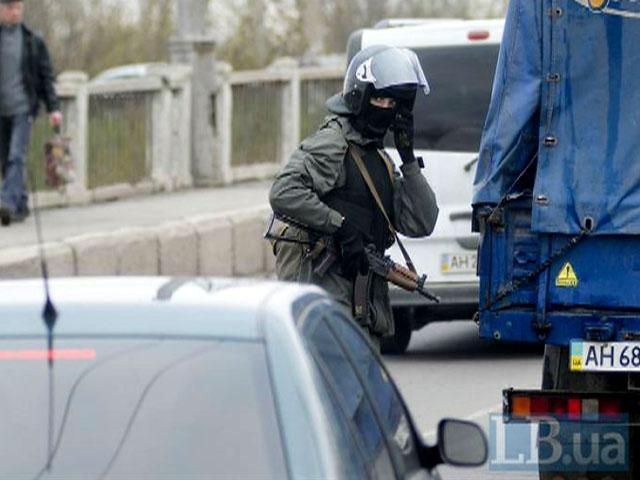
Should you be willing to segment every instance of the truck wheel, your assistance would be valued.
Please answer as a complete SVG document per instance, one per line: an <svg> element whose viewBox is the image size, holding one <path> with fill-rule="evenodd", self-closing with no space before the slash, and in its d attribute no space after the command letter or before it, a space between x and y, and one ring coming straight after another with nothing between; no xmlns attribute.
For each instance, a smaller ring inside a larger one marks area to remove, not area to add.
<svg viewBox="0 0 640 480"><path fill-rule="evenodd" d="M410 341L412 333L412 324L410 315L405 310L399 310L394 313L395 332L393 336L383 338L381 342L381 353L388 355L400 355L405 353Z"/></svg>

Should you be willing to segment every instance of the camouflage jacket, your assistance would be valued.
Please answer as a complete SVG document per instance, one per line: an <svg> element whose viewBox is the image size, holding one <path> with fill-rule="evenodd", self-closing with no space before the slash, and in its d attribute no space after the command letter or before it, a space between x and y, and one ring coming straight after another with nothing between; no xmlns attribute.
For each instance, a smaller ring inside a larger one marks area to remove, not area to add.
<svg viewBox="0 0 640 480"><path fill-rule="evenodd" d="M331 116L317 132L306 138L291 156L287 164L277 176L270 192L270 202L274 212L288 216L318 231L333 235L339 228L342 221L342 215L322 202L321 197L346 183L344 164L349 142L364 147L372 142L354 129L347 117ZM394 171L393 187L394 193L394 217L392 221L397 231L409 237L422 237L431 234L436 222L438 211L435 195L420 170L418 163L400 166L401 173ZM300 244L280 241L274 245L277 275L280 280L317 284L326 290L352 315L352 303L353 287L352 282L341 275L339 268L336 264L321 278L314 274L311 260L305 259L305 246ZM375 277L373 284L373 301L370 307L370 317L365 326L371 332L381 336L393 334L393 322L386 279ZM308 239L307 232L289 225L282 233L287 237L303 241Z"/></svg>

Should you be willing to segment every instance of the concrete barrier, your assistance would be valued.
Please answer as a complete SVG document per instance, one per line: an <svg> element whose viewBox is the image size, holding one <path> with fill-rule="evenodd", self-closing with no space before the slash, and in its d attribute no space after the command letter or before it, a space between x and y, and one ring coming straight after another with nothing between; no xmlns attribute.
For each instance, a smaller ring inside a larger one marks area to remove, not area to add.
<svg viewBox="0 0 640 480"><path fill-rule="evenodd" d="M268 208L261 207L252 209L216 215L199 215L151 227L124 228L113 232L97 233L67 238L60 242L44 244L50 276L101 275L230 276L248 276L272 274L274 270L274 259L269 242L262 239L268 217ZM24 278L37 277L41 275L38 249L36 245L0 250L0 278Z"/></svg>
<svg viewBox="0 0 640 480"><path fill-rule="evenodd" d="M192 223L185 221L167 222L156 229L155 232L158 238L159 246L159 256L160 274L168 276L193 276L198 275L198 239L195 228Z"/></svg>
<svg viewBox="0 0 640 480"><path fill-rule="evenodd" d="M8 249L0 250L0 278L28 278L39 277L42 275L40 254L40 249L36 246L27 246ZM74 256L71 247L62 243L48 243L43 245L43 250L47 263L48 272L50 277L56 277L73 276L75 273Z"/></svg>
<svg viewBox="0 0 640 480"><path fill-rule="evenodd" d="M160 248L157 233L149 229L137 228L126 228L113 233L117 246L116 252L117 256L117 275L158 275L160 272Z"/></svg>
<svg viewBox="0 0 640 480"><path fill-rule="evenodd" d="M78 276L97 276L116 275L118 267L117 256L115 254L117 245L116 238L110 233L98 233L96 234L89 234L65 239L64 243L70 246L73 250L75 263L75 274Z"/></svg>
<svg viewBox="0 0 640 480"><path fill-rule="evenodd" d="M215 216L205 216L191 217L186 220L195 228L197 239L198 263L198 274L202 276L231 276L234 270L233 259L233 230L231 221L225 216L217 215Z"/></svg>
<svg viewBox="0 0 640 480"><path fill-rule="evenodd" d="M265 272L265 257L262 236L264 232L264 218L265 214L264 210L250 212L243 212L232 215L230 219L233 226L233 242L234 274L240 276L247 276Z"/></svg>

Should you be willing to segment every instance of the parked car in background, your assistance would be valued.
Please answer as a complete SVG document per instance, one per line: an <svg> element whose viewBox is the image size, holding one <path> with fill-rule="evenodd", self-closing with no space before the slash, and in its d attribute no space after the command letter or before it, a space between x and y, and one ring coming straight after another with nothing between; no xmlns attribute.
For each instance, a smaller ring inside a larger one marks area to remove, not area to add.
<svg viewBox="0 0 640 480"><path fill-rule="evenodd" d="M96 75L91 81L93 83L102 83L117 80L125 80L127 79L144 77L150 74L155 69L167 67L167 64L159 62L151 62L149 63L143 63L122 65L105 70Z"/></svg>
<svg viewBox="0 0 640 480"><path fill-rule="evenodd" d="M471 231L471 197L481 133L489 103L497 58L504 24L504 20L389 20L381 21L375 28L356 31L350 37L347 48L348 60L360 50L371 45L380 44L410 48L418 55L431 87L431 94L427 97L418 95L414 111L416 155L424 158L426 166L423 172L437 195L440 213L434 233L429 238L417 239L402 238L419 272L429 274L428 288L441 298L441 304L434 304L420 296L392 288L391 296L396 326L396 335L383 342L383 353L403 353L408 346L412 332L433 321L471 318L478 308L478 281L476 275L478 236ZM404 259L396 245L390 251L396 262ZM399 161L390 136L387 146L395 161Z"/></svg>
<svg viewBox="0 0 640 480"><path fill-rule="evenodd" d="M472 467L484 463L487 453L485 436L475 424L454 420L441 421L437 445L424 444L388 371L357 326L317 287L249 280L144 278L90 278L56 279L50 282L51 299L60 316L53 329L53 349L47 350L47 332L41 314L45 300L43 284L38 280L0 282L0 401L0 478L135 478L149 480L212 478L341 478L375 479L437 478L436 466L441 463Z"/></svg>

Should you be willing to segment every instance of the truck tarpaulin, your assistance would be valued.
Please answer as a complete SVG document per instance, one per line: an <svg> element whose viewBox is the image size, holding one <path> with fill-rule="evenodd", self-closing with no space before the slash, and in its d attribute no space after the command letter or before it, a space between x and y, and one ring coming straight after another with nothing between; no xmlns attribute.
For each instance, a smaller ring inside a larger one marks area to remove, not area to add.
<svg viewBox="0 0 640 480"><path fill-rule="evenodd" d="M498 204L507 193L528 164L537 164L533 193L532 230L541 233L575 234L588 223L593 225L593 234L640 234L640 67L640 2L633 0L511 0L498 62L491 103L483 134L473 200L474 206Z"/></svg>

